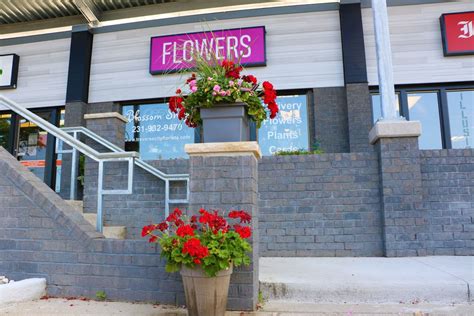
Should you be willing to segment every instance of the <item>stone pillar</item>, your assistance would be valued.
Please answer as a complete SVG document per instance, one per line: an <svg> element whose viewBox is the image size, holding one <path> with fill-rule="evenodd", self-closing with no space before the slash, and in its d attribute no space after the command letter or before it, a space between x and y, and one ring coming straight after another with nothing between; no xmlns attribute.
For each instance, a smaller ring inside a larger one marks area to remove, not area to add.
<svg viewBox="0 0 474 316"><path fill-rule="evenodd" d="M87 103L80 101L75 102L68 102L65 107L65 117L64 119L65 127L74 127L85 126L84 115L86 113L86 109ZM71 173L72 158L71 154L65 154L62 156L61 179L61 183L60 196L64 199L70 199ZM77 190L78 194L77 199L81 199L81 190ZM70 149L70 146L64 144L64 149ZM79 182L75 186L79 188ZM76 174L78 174L78 168L77 166Z"/></svg>
<svg viewBox="0 0 474 316"><path fill-rule="evenodd" d="M184 148L190 156L190 210L197 212L200 208L221 210L227 212L231 210L246 210L253 216L252 227L253 236L250 242L253 248L251 256L252 262L250 266L237 268L232 275L228 303L228 309L235 310L254 310L258 302L258 292L259 288L258 275L258 195L258 160L261 155L257 142L230 142L228 143L215 143L189 144Z"/></svg>
<svg viewBox="0 0 474 316"><path fill-rule="evenodd" d="M350 152L365 152L373 150L373 148L367 141L367 135L372 127L373 126L372 115L372 108L370 95L368 85L367 83L352 83L350 84L346 83L346 91L347 113L349 138Z"/></svg>
<svg viewBox="0 0 474 316"><path fill-rule="evenodd" d="M314 95L314 112L315 138L320 144L325 153L342 153L349 152L349 139L347 114L346 95L344 87L336 87L328 88L326 87L313 89ZM366 133L364 139L366 141Z"/></svg>
<svg viewBox="0 0 474 316"><path fill-rule="evenodd" d="M108 112L104 113L99 113L87 114L83 116L86 121L86 127L93 132L111 142L119 147L123 149L125 145L125 127L127 120L124 116L117 112ZM97 146L97 143L89 139L85 142L93 148L100 149L101 146Z"/></svg>
<svg viewBox="0 0 474 316"><path fill-rule="evenodd" d="M415 256L426 255L424 241L426 233L425 214L422 205L422 185L420 159L420 152L418 146L418 137L421 133L421 124L417 121L384 121L376 123L369 135L370 143L375 144L379 157L379 165L381 181L382 208L383 231L385 250L385 256L390 257Z"/></svg>
<svg viewBox="0 0 474 316"><path fill-rule="evenodd" d="M125 125L127 121L124 116L117 112L106 112L102 113L96 113L83 115L86 122L86 127L93 132L121 148L125 148ZM87 157L85 163L84 196L84 212L96 213L97 201L97 187L98 163ZM104 185L108 189L117 189L126 187L126 178L121 181L111 181L111 176L126 173L126 162L107 162L104 166L105 180ZM87 139L86 144L100 152L110 152L110 149L105 148L94 141ZM110 197L109 195L106 200L104 197L104 213L107 220L107 212L111 210L107 205L107 201ZM113 196L114 199L119 199L119 196Z"/></svg>

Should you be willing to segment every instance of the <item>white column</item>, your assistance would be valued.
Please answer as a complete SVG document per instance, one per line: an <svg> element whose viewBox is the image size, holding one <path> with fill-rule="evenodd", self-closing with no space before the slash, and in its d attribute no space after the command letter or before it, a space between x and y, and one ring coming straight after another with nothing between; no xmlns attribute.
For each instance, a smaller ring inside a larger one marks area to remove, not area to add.
<svg viewBox="0 0 474 316"><path fill-rule="evenodd" d="M401 120L397 112L397 104L394 86L393 73L392 56L387 9L386 0L371 0L374 25L378 73L379 84L381 99L381 107L382 118L384 121L395 120Z"/></svg>

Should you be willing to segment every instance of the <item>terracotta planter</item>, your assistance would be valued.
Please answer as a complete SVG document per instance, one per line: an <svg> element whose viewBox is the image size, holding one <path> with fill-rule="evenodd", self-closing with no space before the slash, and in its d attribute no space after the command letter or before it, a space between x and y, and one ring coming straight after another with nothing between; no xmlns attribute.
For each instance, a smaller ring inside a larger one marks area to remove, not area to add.
<svg viewBox="0 0 474 316"><path fill-rule="evenodd" d="M200 111L202 121L203 133L203 142L230 142L249 141L250 137L249 128L249 119L246 113L246 103L219 103L208 109L202 108Z"/></svg>
<svg viewBox="0 0 474 316"><path fill-rule="evenodd" d="M224 316L226 310L228 293L230 279L233 269L232 264L229 269L221 271L214 277L208 277L201 268L190 269L182 266L181 272L186 299L186 303L189 316Z"/></svg>

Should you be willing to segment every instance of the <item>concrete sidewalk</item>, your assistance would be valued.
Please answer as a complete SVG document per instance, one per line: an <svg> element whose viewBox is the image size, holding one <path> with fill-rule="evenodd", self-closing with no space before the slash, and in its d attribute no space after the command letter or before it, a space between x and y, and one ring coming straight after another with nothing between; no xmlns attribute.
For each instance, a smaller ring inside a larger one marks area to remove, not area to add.
<svg viewBox="0 0 474 316"><path fill-rule="evenodd" d="M467 303L451 305L431 304L321 304L296 303L292 304L284 303L266 303L262 310L254 312L242 312L238 311L226 312L225 316L312 316L316 315L333 316L356 316L368 315L373 316L388 315L429 316L440 315L463 315L469 316L474 314L474 306ZM123 316L187 316L186 309L171 306L118 302L105 302L74 300L55 298L56 299L40 300L28 302L0 305L0 315L11 316L110 316L118 315Z"/></svg>
<svg viewBox="0 0 474 316"><path fill-rule="evenodd" d="M367 303L371 304L386 303L416 303L423 302L447 304L472 302L472 296L468 288L474 289L474 257L461 257L438 256L434 257L384 258L260 258L260 288L264 297L271 303L288 302L354 304Z"/></svg>

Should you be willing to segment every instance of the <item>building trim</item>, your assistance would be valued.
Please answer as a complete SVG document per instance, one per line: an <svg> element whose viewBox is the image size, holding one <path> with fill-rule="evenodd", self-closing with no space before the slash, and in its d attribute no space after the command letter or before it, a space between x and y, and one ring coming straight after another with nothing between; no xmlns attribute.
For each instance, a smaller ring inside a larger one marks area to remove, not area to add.
<svg viewBox="0 0 474 316"><path fill-rule="evenodd" d="M361 10L360 4L355 3L353 4L341 4L339 9L340 17L341 40L342 46L344 77L345 84L360 83L368 83L366 62L366 58L364 40L364 35Z"/></svg>
<svg viewBox="0 0 474 316"><path fill-rule="evenodd" d="M87 103L88 101L89 87L93 40L93 35L88 29L83 31L73 31L71 35L70 53L66 95L66 103L73 102L82 102Z"/></svg>

